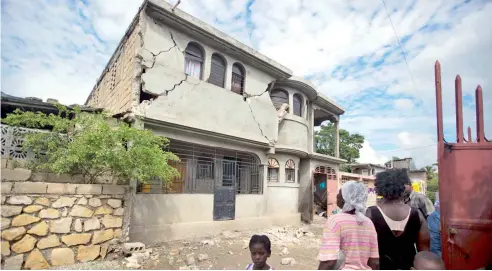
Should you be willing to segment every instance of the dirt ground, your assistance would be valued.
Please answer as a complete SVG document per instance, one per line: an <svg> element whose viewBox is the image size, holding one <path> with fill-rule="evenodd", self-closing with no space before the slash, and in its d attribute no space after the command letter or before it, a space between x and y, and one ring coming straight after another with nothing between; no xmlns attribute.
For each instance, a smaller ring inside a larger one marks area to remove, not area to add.
<svg viewBox="0 0 492 271"><path fill-rule="evenodd" d="M198 238L171 242L152 247L145 253L128 258L121 258L113 260L100 261L63 267L62 269L82 270L87 269L156 269L179 270L231 270L243 270L251 261L248 245L250 237L254 234L266 234L272 242L272 254L268 261L269 265L278 270L287 270L291 269L312 270L318 267L317 255L319 250L323 224L326 219L316 216L313 224L303 225L299 228L287 227L276 227L255 231L236 232L226 231L217 236L212 236L205 238ZM112 254L107 256L111 258Z"/></svg>

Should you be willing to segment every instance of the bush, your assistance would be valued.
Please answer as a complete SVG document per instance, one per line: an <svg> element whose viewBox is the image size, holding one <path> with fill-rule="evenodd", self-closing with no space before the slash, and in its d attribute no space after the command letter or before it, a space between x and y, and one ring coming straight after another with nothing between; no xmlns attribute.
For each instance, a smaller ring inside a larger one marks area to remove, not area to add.
<svg viewBox="0 0 492 271"><path fill-rule="evenodd" d="M51 132L29 133L25 138L24 148L31 150L36 154L36 158L28 161L28 167L39 171L48 170L58 174L81 174L92 184L97 177L108 176L126 181L133 180L138 180L145 183L153 179L158 178L168 183L179 174L177 170L168 164L169 161L179 161L178 157L171 153L164 150L169 142L166 138L154 135L149 130L137 129L104 113L82 113L78 107L69 111L66 107L58 105L59 111L57 115L51 114L47 115L41 112L23 112L18 109L1 121L5 124L30 128L49 128Z"/></svg>

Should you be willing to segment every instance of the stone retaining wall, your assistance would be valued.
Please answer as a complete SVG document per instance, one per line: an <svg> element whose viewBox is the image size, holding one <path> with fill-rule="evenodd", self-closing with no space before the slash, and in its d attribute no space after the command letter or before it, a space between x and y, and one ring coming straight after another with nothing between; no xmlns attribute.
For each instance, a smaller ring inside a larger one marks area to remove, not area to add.
<svg viewBox="0 0 492 271"><path fill-rule="evenodd" d="M2 269L44 269L54 266L68 265L77 262L85 262L104 259L111 245L115 245L127 239L128 227L129 209L127 205L128 190L125 186L111 185L89 184L50 183L42 182L1 182L1 255Z"/></svg>

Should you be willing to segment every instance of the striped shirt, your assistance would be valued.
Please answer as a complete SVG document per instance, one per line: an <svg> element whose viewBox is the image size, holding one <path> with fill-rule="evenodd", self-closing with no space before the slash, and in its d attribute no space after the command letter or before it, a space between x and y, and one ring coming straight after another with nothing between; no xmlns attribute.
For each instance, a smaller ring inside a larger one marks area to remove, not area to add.
<svg viewBox="0 0 492 271"><path fill-rule="evenodd" d="M365 217L363 222L360 226L356 220L356 216L352 214L341 213L330 216L327 220L323 230L323 236L320 251L318 257L319 261L339 260L339 252L342 251L345 256L345 264L341 269L364 270L368 270L372 269L367 264L369 258L379 258L377 236L375 228L372 222L369 218Z"/></svg>

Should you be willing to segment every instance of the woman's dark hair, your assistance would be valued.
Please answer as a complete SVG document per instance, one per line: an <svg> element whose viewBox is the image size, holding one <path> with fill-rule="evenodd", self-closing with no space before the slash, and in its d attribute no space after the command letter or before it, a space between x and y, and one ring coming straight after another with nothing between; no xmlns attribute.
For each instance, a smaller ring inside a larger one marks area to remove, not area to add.
<svg viewBox="0 0 492 271"><path fill-rule="evenodd" d="M376 174L375 185L375 189L376 193L386 199L397 199L401 197L405 190L405 185L411 185L411 182L408 176L406 169L388 169L388 170Z"/></svg>
<svg viewBox="0 0 492 271"><path fill-rule="evenodd" d="M267 252L267 253L271 254L271 243L269 238L265 235L253 235L250 240L249 245L250 250L251 248L254 244L262 244Z"/></svg>

